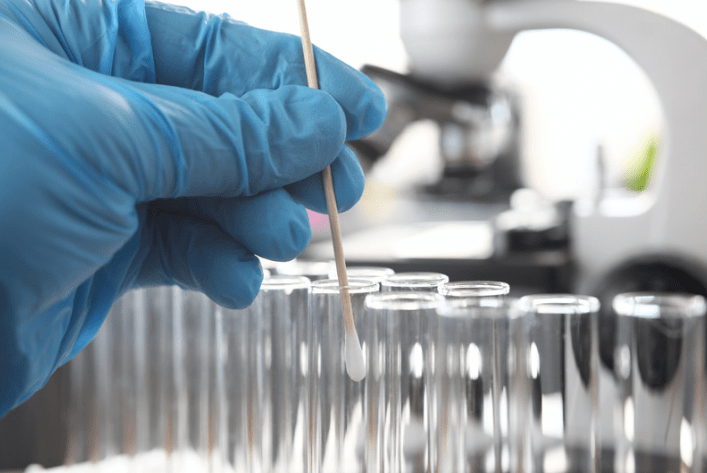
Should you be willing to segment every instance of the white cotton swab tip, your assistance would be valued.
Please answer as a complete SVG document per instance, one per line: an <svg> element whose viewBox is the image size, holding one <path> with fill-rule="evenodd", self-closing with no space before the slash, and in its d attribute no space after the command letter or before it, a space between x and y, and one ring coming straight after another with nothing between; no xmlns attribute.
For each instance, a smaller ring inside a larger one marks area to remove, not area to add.
<svg viewBox="0 0 707 473"><path fill-rule="evenodd" d="M352 380L358 382L365 378L366 374L366 365L364 355L356 332L355 331L351 333L347 332L345 338L345 353L346 369L349 376Z"/></svg>

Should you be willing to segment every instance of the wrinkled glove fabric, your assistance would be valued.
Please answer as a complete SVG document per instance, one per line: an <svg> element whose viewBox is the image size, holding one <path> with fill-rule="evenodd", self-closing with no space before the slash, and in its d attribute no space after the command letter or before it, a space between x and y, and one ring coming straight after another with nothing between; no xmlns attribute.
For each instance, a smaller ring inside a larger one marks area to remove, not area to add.
<svg viewBox="0 0 707 473"><path fill-rule="evenodd" d="M315 50L321 91L307 88L299 38L255 28L230 19L170 5L129 0L79 2L70 0L0 0L0 299L0 417L42 387L56 368L70 359L94 338L113 302L132 287L173 284L202 291L218 303L233 308L248 306L259 290L263 272L255 255L274 260L289 260L304 250L311 236L306 208L324 213L326 207L319 172L331 164L340 212L350 208L362 196L364 179L356 157L344 142L373 132L384 120L385 104L381 92L364 76L321 50Z"/></svg>

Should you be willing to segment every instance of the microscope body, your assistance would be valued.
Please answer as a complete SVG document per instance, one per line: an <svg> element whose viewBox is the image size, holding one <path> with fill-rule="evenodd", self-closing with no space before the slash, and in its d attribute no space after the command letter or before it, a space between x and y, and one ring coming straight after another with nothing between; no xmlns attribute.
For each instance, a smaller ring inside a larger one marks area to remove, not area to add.
<svg viewBox="0 0 707 473"><path fill-rule="evenodd" d="M610 41L627 53L648 76L657 93L664 117L665 127L658 158L647 187L641 193L624 190L603 193L592 202L576 201L569 216L570 249L576 269L575 291L597 295L607 304L613 294L627 290L657 290L707 293L707 220L702 214L707 206L704 180L707 175L707 137L703 115L707 107L707 40L686 26L653 12L623 4L566 0L401 0L401 36L409 56L411 74L442 89L454 89L466 84L489 84L516 34L524 30L571 29L591 33Z"/></svg>

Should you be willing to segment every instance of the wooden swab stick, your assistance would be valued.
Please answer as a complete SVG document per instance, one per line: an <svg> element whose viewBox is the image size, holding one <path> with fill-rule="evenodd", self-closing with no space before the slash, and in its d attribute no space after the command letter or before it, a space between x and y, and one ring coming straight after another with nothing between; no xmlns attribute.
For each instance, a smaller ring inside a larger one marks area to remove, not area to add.
<svg viewBox="0 0 707 473"><path fill-rule="evenodd" d="M326 202L332 237L339 285L341 289L340 295L346 333L345 338L346 368L350 378L356 381L362 380L366 374L366 368L365 361L355 326L350 294L348 288L348 280L344 255L332 174L330 165L322 173ZM304 57L308 86L315 89L319 89L315 61L309 31L304 0L297 0Z"/></svg>

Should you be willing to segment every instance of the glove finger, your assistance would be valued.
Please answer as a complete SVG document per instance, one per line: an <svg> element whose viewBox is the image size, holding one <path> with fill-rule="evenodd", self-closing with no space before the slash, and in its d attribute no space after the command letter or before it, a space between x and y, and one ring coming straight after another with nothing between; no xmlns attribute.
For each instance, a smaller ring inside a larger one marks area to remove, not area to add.
<svg viewBox="0 0 707 473"><path fill-rule="evenodd" d="M155 77L152 45L143 3L139 0L123 0L99 2L74 2L62 0L29 1L17 0L3 0L0 4L0 16L4 16L20 26L30 35L53 53L83 67L105 74L145 82L155 82Z"/></svg>
<svg viewBox="0 0 707 473"><path fill-rule="evenodd" d="M260 192L295 182L320 171L334 160L343 146L346 127L342 109L328 93L299 86L285 86L278 89L253 91L239 98L229 94L216 98L199 92L154 84L138 83L99 74L76 66L44 49L37 43L18 38L7 46L13 53L5 56L9 77L4 92L13 97L35 97L28 107L20 100L17 110L11 109L26 136L17 139L41 141L49 156L59 155L75 173L88 176L100 186L115 186L130 193L139 203L161 197L254 195ZM42 61L24 62L20 59L28 55L38 56ZM48 93L36 95L36 91L43 89ZM45 71L52 71L51 80Z"/></svg>
<svg viewBox="0 0 707 473"><path fill-rule="evenodd" d="M202 196L249 196L298 181L320 171L334 160L344 145L345 125L341 109L328 94L301 86L287 86L274 90L255 90L239 98L226 94L217 99L192 91L149 84L136 84L146 94L142 97L151 103L142 106L142 118L157 119L145 128L151 139L159 140L151 153L142 152L138 156L144 164L143 175L131 176L123 184L128 186L133 182L142 181L147 188L139 190L145 201L159 197ZM160 182L163 186L156 188L146 186ZM159 114L153 114L150 108L156 108ZM146 160L144 156L154 156L154 160ZM165 161L161 157L166 155L172 158Z"/></svg>
<svg viewBox="0 0 707 473"><path fill-rule="evenodd" d="M275 89L288 84L307 85L301 40L298 36L261 30L233 20L226 15L219 16L195 12L183 7L146 2L147 23L151 33L157 82L164 84L202 91L215 96L228 92L240 96L253 89ZM333 96L343 109L346 117L348 140L357 139L369 134L381 126L385 117L386 109L384 96L375 84L363 74L316 47L314 51L320 88Z"/></svg>
<svg viewBox="0 0 707 473"><path fill-rule="evenodd" d="M300 86L283 86L275 90L254 90L238 98L229 93L216 98L200 92L162 85L133 82L96 73L77 66L53 54L20 32L10 31L1 52L6 96L11 97L10 118L17 131L16 141L35 145L40 149L32 155L34 161L63 169L90 186L116 188L142 202L163 198L191 196L248 196L300 181L321 171L339 155L344 145L346 125L342 109L328 93Z"/></svg>
<svg viewBox="0 0 707 473"><path fill-rule="evenodd" d="M250 305L257 295L263 278L263 272L258 258L228 235L219 226L191 217L164 213L160 213L150 222L154 244L144 261L136 282L137 286L164 285L176 284L182 287L199 291L204 293L215 302L229 308L242 308Z"/></svg>
<svg viewBox="0 0 707 473"><path fill-rule="evenodd" d="M350 209L362 196L365 185L364 174L355 153L346 145L331 166L338 212L343 212ZM327 214L326 200L321 175L317 174L308 177L286 187L293 197L295 201L316 212Z"/></svg>
<svg viewBox="0 0 707 473"><path fill-rule="evenodd" d="M232 238L254 254L273 261L288 261L297 257L307 246L311 238L311 232L307 212L303 206L295 202L290 194L282 187L252 197L234 198L188 198L159 200L160 210L172 213L185 213L206 221L215 223Z"/></svg>

